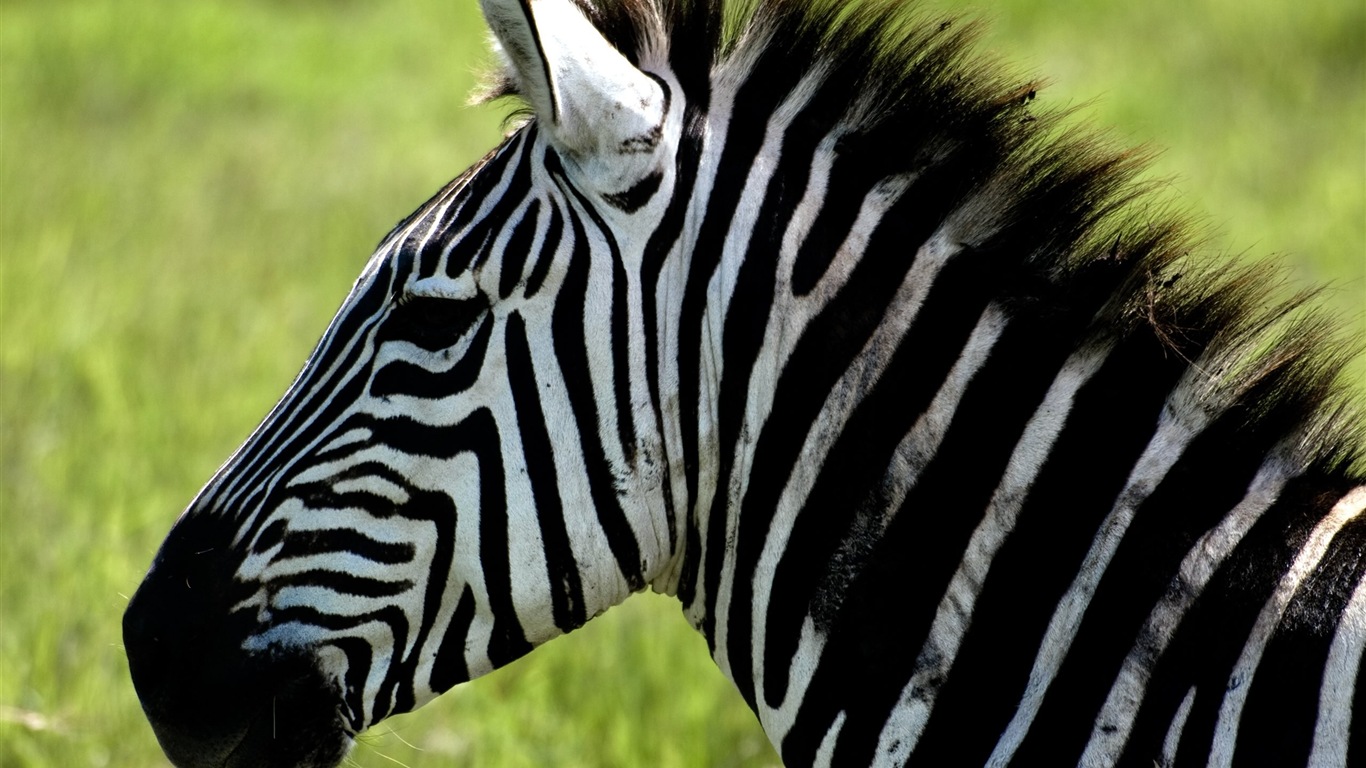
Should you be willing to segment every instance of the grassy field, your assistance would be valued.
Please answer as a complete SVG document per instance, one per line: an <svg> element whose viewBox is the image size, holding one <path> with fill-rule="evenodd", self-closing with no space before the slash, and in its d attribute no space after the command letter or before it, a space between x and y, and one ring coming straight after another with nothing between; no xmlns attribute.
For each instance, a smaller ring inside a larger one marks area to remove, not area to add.
<svg viewBox="0 0 1366 768"><path fill-rule="evenodd" d="M463 106L484 53L474 0L331 1L7 0L0 10L0 767L164 765L129 683L119 637L120 612L177 512L283 392L380 234L497 141L500 111ZM1116 10L1111 2L975 3L995 23L986 47L1051 78L1050 104L1075 104L1126 141L1169 146L1153 173L1174 179L1172 198L1201 214L1234 254L1288 254L1296 281L1336 283L1331 300L1366 337L1366 14L1363 4L1162 0ZM426 709L377 728L352 754L359 766L759 766L777 763L756 724L669 599L641 597L503 671L454 690Z"/></svg>

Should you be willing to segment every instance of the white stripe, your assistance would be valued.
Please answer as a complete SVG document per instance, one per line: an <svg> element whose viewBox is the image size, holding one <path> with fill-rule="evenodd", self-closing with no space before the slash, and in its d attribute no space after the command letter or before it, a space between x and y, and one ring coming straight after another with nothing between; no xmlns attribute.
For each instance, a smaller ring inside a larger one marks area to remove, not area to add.
<svg viewBox="0 0 1366 768"><path fill-rule="evenodd" d="M812 73L802 82L810 87L799 86L775 112L767 124L764 141L747 176L739 208L732 214L720 261L708 284L706 308L703 315L699 357L704 373L698 393L700 451L705 452L709 443L719 439L716 408L719 401L719 384L723 375L723 360L720 354L723 342L723 319L727 316L737 277L748 250L765 191L780 159L782 143L787 129L815 91L820 75ZM773 381L762 368L762 351L752 373L746 414L738 445L714 447L718 453L733 452L731 479L727 489L710 488L704 497L700 480L698 509L711 507L714 492L728 492L727 505L733 512L726 516L726 550L718 585L700 585L699 594L710 588L716 592L713 659L726 676L733 679L728 654L728 619L735 575L734 545L739 525L737 507L742 487L739 482L748 477L751 449L771 405ZM829 171L829 162L822 170L819 152L814 160L808 189L824 190L824 180ZM762 406L763 416L757 422L751 417L756 408L754 394L756 381L765 382L768 396ZM775 318L771 316L766 340L775 338L772 329ZM780 307L775 305L772 315L781 315ZM715 475L706 479L716 482Z"/></svg>
<svg viewBox="0 0 1366 768"><path fill-rule="evenodd" d="M1246 496L1190 549L1164 595L1150 614L1105 701L1081 760L1084 765L1112 763L1118 759L1128 739L1154 665L1164 652L1190 606L1205 588L1210 578L1260 517L1276 500L1293 473L1280 452L1273 452L1250 484Z"/></svg>
<svg viewBox="0 0 1366 768"><path fill-rule="evenodd" d="M1348 738L1352 722L1352 702L1364 648L1366 648L1366 578L1357 585L1341 617L1325 666L1318 711L1318 716L1309 763L1310 768L1347 765ZM1366 728L1366 723L1357 723L1357 728ZM1366 494L1358 502L1366 505Z"/></svg>
<svg viewBox="0 0 1366 768"><path fill-rule="evenodd" d="M775 743L781 743L786 737L796 719L799 710L806 700L806 693L824 651L826 639L825 635L817 630L811 617L807 616L803 621L797 646L787 672L787 694L779 707L772 709L761 706L759 710L762 714L761 721L765 731ZM762 692L761 681L756 686L756 692Z"/></svg>
<svg viewBox="0 0 1366 768"><path fill-rule="evenodd" d="M838 737L846 718L846 711L840 711L823 738L813 759L813 768L829 768L832 762L834 750L837 744Z"/></svg>
<svg viewBox="0 0 1366 768"><path fill-rule="evenodd" d="M1226 767L1231 765L1243 708L1261 657L1294 593L1321 560L1337 531L1351 519L1361 513L1366 503L1366 485L1349 493L1313 529L1288 571L1283 575L1274 592L1262 609L1230 677L1216 726L1210 767Z"/></svg>
<svg viewBox="0 0 1366 768"><path fill-rule="evenodd" d="M1136 512L1183 453L1188 444L1212 419L1211 404L1199 402L1199 394L1207 393L1207 383L1199 365L1193 365L1173 391L1159 419L1156 432L1135 466L1114 506L1102 524L1076 578L1062 598L1050 622L1030 673L1022 699L1015 714L988 760L989 766L1003 766L1009 763L1028 731L1075 638L1095 591Z"/></svg>
<svg viewBox="0 0 1366 768"><path fill-rule="evenodd" d="M884 488L889 500L888 510L897 509L915 482L926 456L934 455L968 382L985 361L1004 327L1005 317L993 305L984 313L964 350L929 407L897 447L885 475ZM787 674L787 694L780 706L770 709L760 704L760 715L766 731L778 742L785 738L795 720L824 647L825 637L815 629L812 619L808 616L803 623L800 640ZM769 577L755 590L755 627L762 627L760 620L765 616L775 560L770 568L759 570ZM791 529L790 521L783 521L790 524L776 526L774 535L766 542L765 556L780 552ZM756 666L762 663L765 636L760 630L756 635ZM810 489L809 484L804 484L799 495L803 499ZM780 509L796 512L789 504L780 504ZM756 689L764 684L760 676Z"/></svg>
<svg viewBox="0 0 1366 768"><path fill-rule="evenodd" d="M786 549L796 519L819 476L828 452L842 432L850 415L882 374L894 350L909 329L940 269L958 250L936 237L921 248L890 306L896 308L887 315L832 390L806 437L798 459L780 498L754 574L752 610L753 654L753 677L758 691L763 691L766 617L776 569ZM968 380L984 362L1006 323L1001 308L991 305L983 313L964 350L935 399L894 453L886 475L887 517L879 522L884 530L925 461L914 457L935 452ZM771 710L763 696L758 696L757 709L765 729L781 738L792 723L774 718L780 712L796 712L782 704ZM791 670L775 670L775 674L791 675ZM788 698L797 694L791 689Z"/></svg>
<svg viewBox="0 0 1366 768"><path fill-rule="evenodd" d="M940 603L929 634L918 655L915 674L909 679L879 738L875 765L902 766L920 739L939 692L929 681L947 676L967 630L973 610L993 558L1013 528L1027 494L1064 424L1078 390L1101 366L1113 347L1108 344L1090 345L1072 355L1061 368L1014 449L1003 478L992 497L983 520L978 525Z"/></svg>
<svg viewBox="0 0 1366 768"><path fill-rule="evenodd" d="M1178 708L1164 738L1159 766L1163 768L1169 768L1174 764L1182 733L1192 708L1196 693L1196 689L1193 685L1188 691Z"/></svg>

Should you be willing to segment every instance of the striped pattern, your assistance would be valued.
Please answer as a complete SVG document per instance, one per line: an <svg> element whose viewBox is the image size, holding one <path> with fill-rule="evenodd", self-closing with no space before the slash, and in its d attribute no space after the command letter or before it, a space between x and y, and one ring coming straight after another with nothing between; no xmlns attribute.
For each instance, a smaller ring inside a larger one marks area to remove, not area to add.
<svg viewBox="0 0 1366 768"><path fill-rule="evenodd" d="M201 493L153 567L174 575L177 549L205 542L224 549L225 613L247 621L241 646L257 657L303 653L316 660L346 737L518 657L647 586L675 595L790 765L1344 766L1366 761L1365 686L1358 686L1366 637L1366 524L1361 422L1332 384L1344 355L1320 315L1267 294L1263 272L1195 261L1181 222L1142 218L1130 180L1142 159L1110 150L1032 107L1033 91L974 61L970 28L912 22L894 3L764 3L722 35L721 8L696 0L639 0L592 11L594 27L563 0L485 0L484 9L509 58L506 89L522 93L538 116L397 227L382 243L297 381L265 422ZM138 683L153 724L172 719Z"/></svg>

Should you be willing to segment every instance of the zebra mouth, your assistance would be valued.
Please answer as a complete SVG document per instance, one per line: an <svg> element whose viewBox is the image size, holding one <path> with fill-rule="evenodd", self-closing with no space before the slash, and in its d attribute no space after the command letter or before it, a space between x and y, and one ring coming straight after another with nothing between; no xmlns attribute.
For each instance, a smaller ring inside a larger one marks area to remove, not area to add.
<svg viewBox="0 0 1366 768"><path fill-rule="evenodd" d="M339 713L317 706L323 702L296 695L272 696L269 705L260 706L244 725L234 728L206 730L195 728L192 722L158 717L149 712L149 719L159 742L171 763L179 768L329 768L340 764L352 747L354 737L344 728Z"/></svg>
<svg viewBox="0 0 1366 768"><path fill-rule="evenodd" d="M259 715L235 736L214 740L219 749L153 721L153 729L170 762L179 768L332 768L342 762L354 743L353 737L342 730L330 738L315 740L310 736L301 739L298 734L280 733L269 713ZM230 746L222 745L225 740Z"/></svg>
<svg viewBox="0 0 1366 768"><path fill-rule="evenodd" d="M331 768L341 764L353 743L351 735L341 728L323 728L330 733L319 733L316 726L302 726L296 722L282 723L279 700L273 700L270 708L259 713L243 731L240 738L223 760L220 768Z"/></svg>

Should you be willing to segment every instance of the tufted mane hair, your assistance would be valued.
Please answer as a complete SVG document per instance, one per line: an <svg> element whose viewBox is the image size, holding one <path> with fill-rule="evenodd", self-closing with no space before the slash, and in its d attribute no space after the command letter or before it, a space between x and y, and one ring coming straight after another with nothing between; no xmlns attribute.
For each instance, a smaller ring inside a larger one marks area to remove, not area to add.
<svg viewBox="0 0 1366 768"><path fill-rule="evenodd" d="M1077 125L1068 110L1041 107L1034 101L1041 84L1018 77L976 47L982 24L956 16L936 17L916 3L888 0L575 0L609 41L635 64L662 55L684 89L690 113L684 129L697 132L717 89L736 88L732 119L762 122L808 76L817 76L821 111L845 116L836 124L840 160L878 179L901 174L934 181L941 198L952 201L946 221L969 257L993 277L997 301L1011 314L1087 314L1091 337L1124 340L1147 337L1203 375L1202 406L1245 414L1245 429L1263 436L1290 435L1290 455L1319 470L1366 476L1366 418L1342 371L1362 346L1322 305L1315 290L1290 291L1284 270L1272 263L1243 264L1207 244L1200 229L1155 194L1156 184L1139 179L1152 151L1118 148L1099 131ZM798 258L792 287L823 272L825 261ZM503 76L488 95L516 95L511 77ZM913 259L916 251L872 253L874 259Z"/></svg>

